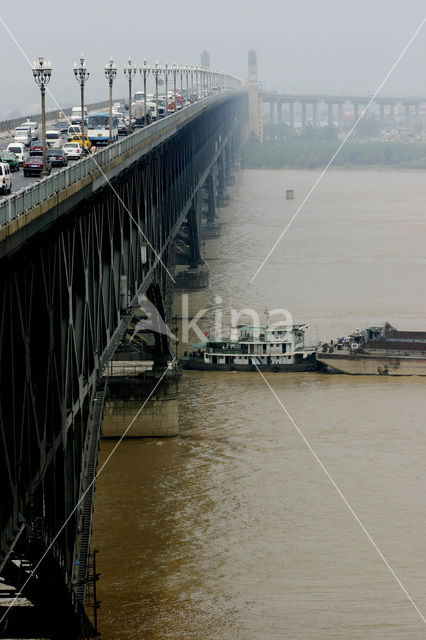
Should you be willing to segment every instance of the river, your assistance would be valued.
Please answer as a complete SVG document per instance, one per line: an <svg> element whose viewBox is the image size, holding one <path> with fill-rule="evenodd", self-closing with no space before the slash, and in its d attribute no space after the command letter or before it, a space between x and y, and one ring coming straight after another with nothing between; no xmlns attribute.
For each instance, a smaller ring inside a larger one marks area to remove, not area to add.
<svg viewBox="0 0 426 640"><path fill-rule="evenodd" d="M390 571L389 565L424 616L426 612L426 399L424 378L353 377L344 375L266 373L266 377L283 407L258 373L185 372L180 388L180 436L172 439L124 440L97 481L93 543L99 550L100 629L103 640L252 640L419 639L425 636L426 624ZM426 181L423 171L332 170L326 174L253 284L250 279L317 178L317 171L241 171L231 192L231 205L222 211L221 259L210 262L210 286L206 295L211 317L220 296L225 322L231 308L288 308L296 321L308 321L312 336L324 340L385 319L400 329L425 329L426 307ZM100 463L105 459L116 442L102 441ZM285 189L295 189L295 200L285 200Z"/></svg>

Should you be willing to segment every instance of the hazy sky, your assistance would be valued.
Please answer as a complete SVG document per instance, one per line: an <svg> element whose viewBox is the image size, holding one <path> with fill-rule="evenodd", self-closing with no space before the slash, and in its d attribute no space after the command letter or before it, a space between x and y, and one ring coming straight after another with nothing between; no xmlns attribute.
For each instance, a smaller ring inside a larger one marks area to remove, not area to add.
<svg viewBox="0 0 426 640"><path fill-rule="evenodd" d="M350 93L373 93L426 14L425 0L223 0L169 0L112 2L108 0L74 0L70 3L50 0L34 3L25 0L18 3L1 3L0 16L30 60L42 55L52 61L53 73L49 87L60 104L79 103L79 90L71 67L83 50L91 75L87 87L87 102L93 102L107 97L107 84L102 70L111 54L120 67L113 95L124 96L127 90L122 67L128 56L141 65L145 56L151 61L199 64L201 50L209 50L212 67L231 71L245 80L247 73L247 53L250 48L257 49L260 78L270 88L311 92ZM20 49L0 22L1 43L0 76L0 118L9 110L19 109L24 113L30 106L39 105L39 91L32 77L31 70ZM426 24L382 91L384 95L426 95Z"/></svg>

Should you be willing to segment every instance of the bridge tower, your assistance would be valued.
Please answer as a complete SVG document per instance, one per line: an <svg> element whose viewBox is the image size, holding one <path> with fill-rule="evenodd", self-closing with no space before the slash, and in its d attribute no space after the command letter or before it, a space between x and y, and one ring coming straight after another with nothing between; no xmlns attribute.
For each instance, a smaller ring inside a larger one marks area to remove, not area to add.
<svg viewBox="0 0 426 640"><path fill-rule="evenodd" d="M260 141L258 142L263 142L263 124L262 101L261 93L259 89L257 67L257 55L255 50L250 50L248 53L248 78L247 82L249 103L249 137L254 137Z"/></svg>

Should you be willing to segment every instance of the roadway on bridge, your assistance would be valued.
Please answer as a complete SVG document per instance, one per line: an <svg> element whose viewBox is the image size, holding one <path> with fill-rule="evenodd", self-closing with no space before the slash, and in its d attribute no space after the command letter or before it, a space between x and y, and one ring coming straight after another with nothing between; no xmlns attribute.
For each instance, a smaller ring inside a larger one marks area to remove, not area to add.
<svg viewBox="0 0 426 640"><path fill-rule="evenodd" d="M16 192L22 189L35 182L40 180L40 176L31 176L25 177L23 174L22 166L18 172L14 172L11 174L12 180L12 193ZM13 136L0 138L0 150L6 150L9 144L14 141ZM63 167L52 167L52 174L61 169ZM0 201L8 195L0 194ZM69 160L69 164L74 161Z"/></svg>

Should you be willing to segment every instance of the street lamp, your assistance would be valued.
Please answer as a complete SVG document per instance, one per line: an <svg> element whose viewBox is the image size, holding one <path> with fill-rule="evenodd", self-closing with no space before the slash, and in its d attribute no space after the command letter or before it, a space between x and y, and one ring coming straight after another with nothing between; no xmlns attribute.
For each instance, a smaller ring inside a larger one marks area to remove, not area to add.
<svg viewBox="0 0 426 640"><path fill-rule="evenodd" d="M180 66L180 84L181 102L181 107L182 109L184 105L183 104L183 68L184 67Z"/></svg>
<svg viewBox="0 0 426 640"><path fill-rule="evenodd" d="M136 64L132 66L130 55L128 61L124 68L124 74L128 76L129 88L129 125L128 129L130 133L132 129L132 77L136 74L137 70Z"/></svg>
<svg viewBox="0 0 426 640"><path fill-rule="evenodd" d="M140 73L143 74L144 88L144 126L146 126L147 122L147 75L149 74L150 70L149 66L147 65L147 61L145 56L143 66L140 67Z"/></svg>
<svg viewBox="0 0 426 640"><path fill-rule="evenodd" d="M174 112L178 111L177 110L177 94L176 81L176 77L178 69L176 63L177 62L173 62L173 68L174 88Z"/></svg>
<svg viewBox="0 0 426 640"><path fill-rule="evenodd" d="M191 87L191 101L190 101L192 104L194 97L194 67L192 66L190 66Z"/></svg>
<svg viewBox="0 0 426 640"><path fill-rule="evenodd" d="M186 101L189 101L189 68L188 64L185 65L186 83Z"/></svg>
<svg viewBox="0 0 426 640"><path fill-rule="evenodd" d="M34 61L32 68L34 78L36 83L40 86L41 96L42 122L42 141L43 163L43 168L41 173L41 177L44 177L48 175L47 168L46 139L46 126L45 103L45 88L50 79L52 71L52 66L50 61L46 61L43 57L39 57L37 61Z"/></svg>
<svg viewBox="0 0 426 640"><path fill-rule="evenodd" d="M169 67L168 63L166 60L164 69L165 81L165 116L169 115L168 114L168 75L172 73L172 69L170 68Z"/></svg>
<svg viewBox="0 0 426 640"><path fill-rule="evenodd" d="M112 143L112 91L113 83L116 77L117 73L117 67L113 60L112 56L111 56L108 63L105 66L105 76L109 84L109 142Z"/></svg>
<svg viewBox="0 0 426 640"><path fill-rule="evenodd" d="M86 68L86 64L83 53L81 53L80 60L80 64L79 68L75 62L73 67L76 80L80 84L81 94L81 122L82 144L83 152L86 148L84 142L84 91L84 86L88 79L90 74Z"/></svg>
<svg viewBox="0 0 426 640"><path fill-rule="evenodd" d="M154 66L151 70L155 78L156 98L156 121L158 121L158 91L159 81L158 77L161 72L161 67L158 63L158 61L155 62L155 68Z"/></svg>
<svg viewBox="0 0 426 640"><path fill-rule="evenodd" d="M196 87L196 99L198 102L199 98L199 75L200 71L199 67L195 67L195 71Z"/></svg>

